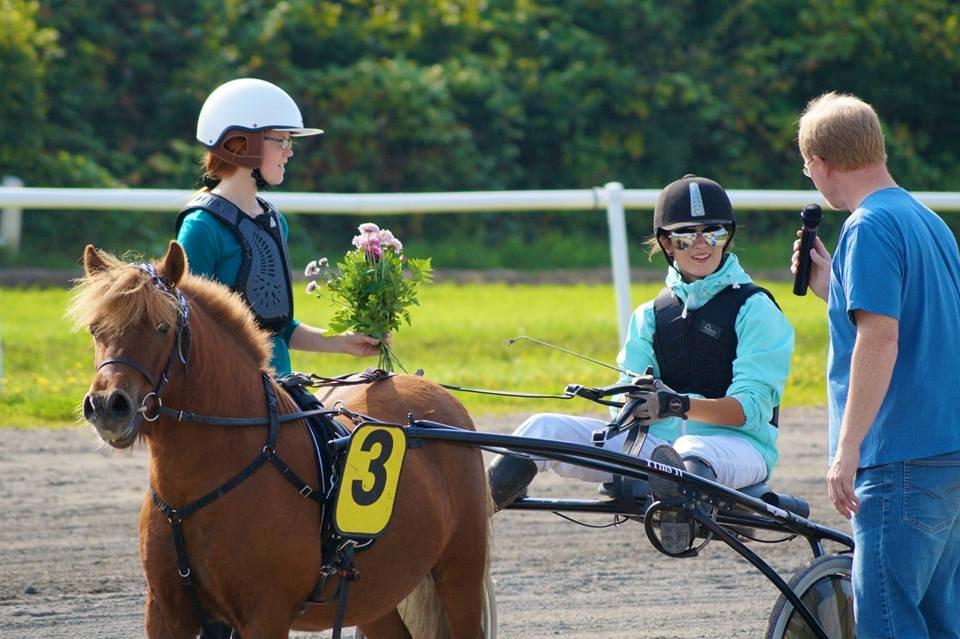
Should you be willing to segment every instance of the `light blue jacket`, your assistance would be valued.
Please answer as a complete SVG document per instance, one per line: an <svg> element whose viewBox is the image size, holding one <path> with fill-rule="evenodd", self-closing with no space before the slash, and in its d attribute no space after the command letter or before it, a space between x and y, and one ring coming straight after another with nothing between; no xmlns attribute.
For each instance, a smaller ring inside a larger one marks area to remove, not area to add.
<svg viewBox="0 0 960 639"><path fill-rule="evenodd" d="M780 404L790 366L794 343L794 331L788 320L767 295L760 293L748 297L739 311L735 324L738 343L731 384L726 393L739 401L745 416L743 427L730 427L677 418L668 418L650 426L650 434L672 442L684 434L705 435L722 434L745 438L764 458L770 476L778 458L776 444L778 429L769 423L775 407ZM685 309L696 310L725 288L753 282L733 254L728 254L718 271L704 278L690 283L684 282L676 268L669 269L665 284L685 305ZM655 331L654 299L636 308L630 320L627 339L617 358L618 365L640 375L651 365L657 378L660 368L654 354L653 339Z"/></svg>

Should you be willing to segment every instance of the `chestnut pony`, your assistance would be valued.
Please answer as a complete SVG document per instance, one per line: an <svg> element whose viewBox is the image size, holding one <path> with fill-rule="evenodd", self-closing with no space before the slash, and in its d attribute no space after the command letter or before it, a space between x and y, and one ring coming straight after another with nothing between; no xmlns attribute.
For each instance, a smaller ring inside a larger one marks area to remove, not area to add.
<svg viewBox="0 0 960 639"><path fill-rule="evenodd" d="M69 312L76 324L92 332L97 369L84 404L84 414L107 445L125 449L141 437L149 448L149 490L140 513L140 551L147 584L145 622L148 638L194 638L202 628L200 618L225 621L244 639L288 638L290 629L316 631L334 627L338 577L332 576L323 588L322 604L303 605L317 583L322 564L320 506L302 496L272 462L264 463L241 482L179 520L189 570L182 570L168 514L200 500L243 472L266 446L268 426L239 427L176 419L175 411L228 418L267 418L265 391L271 386L278 397L280 416L300 410L268 375L269 342L240 298L221 285L189 274L185 253L172 241L165 256L151 265L130 265L89 245L84 252L85 276L76 283ZM481 612L487 565L489 496L480 450L435 441L407 451L392 517L383 535L368 549L354 556L359 576L349 589L344 624L357 626L370 639L412 636L396 607L412 591L433 591L433 611L422 610L456 639L476 639L482 636ZM324 402L342 401L350 408L388 422L406 423L407 414L473 430L472 422L464 407L443 388L418 376L398 375L376 383L334 390ZM276 454L305 483L317 487L318 477L306 425L290 420L277 426ZM195 595L182 585L181 572L187 572ZM427 637L444 636L439 630L426 630ZM430 595L409 598L431 601Z"/></svg>

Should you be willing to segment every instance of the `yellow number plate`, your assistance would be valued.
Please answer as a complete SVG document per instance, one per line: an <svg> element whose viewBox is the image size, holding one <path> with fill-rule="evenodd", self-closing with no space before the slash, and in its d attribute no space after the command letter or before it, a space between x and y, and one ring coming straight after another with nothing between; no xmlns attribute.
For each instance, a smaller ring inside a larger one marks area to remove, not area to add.
<svg viewBox="0 0 960 639"><path fill-rule="evenodd" d="M343 536L373 538L382 534L392 515L400 475L406 450L406 439L404 429L395 426L365 425L357 428L352 435L338 492L334 517L335 528Z"/></svg>

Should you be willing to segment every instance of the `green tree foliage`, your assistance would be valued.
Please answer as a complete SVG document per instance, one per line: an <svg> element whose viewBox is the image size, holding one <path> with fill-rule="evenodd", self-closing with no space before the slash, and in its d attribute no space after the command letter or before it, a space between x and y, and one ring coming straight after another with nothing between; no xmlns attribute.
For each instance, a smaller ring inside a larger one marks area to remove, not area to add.
<svg viewBox="0 0 960 639"><path fill-rule="evenodd" d="M728 2L633 0L175 0L108 3L91 0L0 0L0 65L7 89L0 95L0 168L35 186L115 186L185 188L195 184L201 150L192 137L203 98L219 83L247 75L278 82L296 98L308 124L328 132L301 145L283 188L302 191L373 192L496 189L587 188L617 179L632 188L657 188L688 171L710 176L731 188L806 188L795 144L796 120L807 100L827 90L849 91L873 103L885 121L893 175L913 189L960 190L960 95L960 4L947 0L739 0ZM541 237L546 226L561 237L606 233L576 215L478 217L408 217L392 225L414 242L454 234L490 245ZM100 215L88 228L126 245L161 251L170 223L158 215ZM349 236L354 220L310 217L301 221L313 237L325 232ZM26 219L43 236L66 218L59 213L54 223L33 214ZM755 220L758 232L784 223L780 216Z"/></svg>

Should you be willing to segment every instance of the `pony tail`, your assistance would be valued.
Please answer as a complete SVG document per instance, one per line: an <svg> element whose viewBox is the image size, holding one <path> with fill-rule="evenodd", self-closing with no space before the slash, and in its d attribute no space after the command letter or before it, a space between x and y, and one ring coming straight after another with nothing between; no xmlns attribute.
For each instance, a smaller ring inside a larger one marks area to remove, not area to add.
<svg viewBox="0 0 960 639"><path fill-rule="evenodd" d="M412 637L429 637L433 639L450 639L451 635L442 601L432 575L428 574L409 595L400 602L397 609L404 624Z"/></svg>

